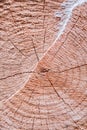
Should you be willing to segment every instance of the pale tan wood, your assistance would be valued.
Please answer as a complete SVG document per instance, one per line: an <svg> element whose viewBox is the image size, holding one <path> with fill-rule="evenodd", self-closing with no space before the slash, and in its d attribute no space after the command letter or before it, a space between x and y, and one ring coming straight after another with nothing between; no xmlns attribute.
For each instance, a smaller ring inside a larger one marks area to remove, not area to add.
<svg viewBox="0 0 87 130"><path fill-rule="evenodd" d="M44 56L39 62L37 66L26 85L17 93L1 106L1 114L0 119L1 117L0 128L2 130L10 130L8 129L15 130L86 130L87 128L87 28L86 24L87 20L87 5L85 2L85 4L78 7L73 11L73 14L67 25L65 30L63 34L55 43Z"/></svg>
<svg viewBox="0 0 87 130"><path fill-rule="evenodd" d="M4 101L14 94L17 91L22 87L24 86L32 72L36 65L43 55L54 41L57 36L58 30L57 26L58 28L59 21L61 20L60 18L56 18L54 14L60 7L62 1L60 2L55 1L53 2L50 0L46 0L46 3L44 0L40 1L27 0L29 1L23 0L26 2L16 2L13 0L6 0L7 2L2 1L1 3L0 1L0 101Z"/></svg>

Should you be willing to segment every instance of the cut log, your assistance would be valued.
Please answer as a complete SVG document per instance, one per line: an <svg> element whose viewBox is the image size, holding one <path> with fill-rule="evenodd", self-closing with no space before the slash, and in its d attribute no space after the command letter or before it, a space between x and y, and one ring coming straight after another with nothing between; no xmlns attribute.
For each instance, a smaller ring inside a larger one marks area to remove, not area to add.
<svg viewBox="0 0 87 130"><path fill-rule="evenodd" d="M87 21L87 5L85 2L85 4L78 7L73 11L73 14L64 32L60 37L47 52L44 56L39 62L37 66L26 85L18 92L6 102L2 105L0 119L1 117L0 129L3 130L10 130L8 129L15 130L86 130L87 128L87 29L86 25Z"/></svg>

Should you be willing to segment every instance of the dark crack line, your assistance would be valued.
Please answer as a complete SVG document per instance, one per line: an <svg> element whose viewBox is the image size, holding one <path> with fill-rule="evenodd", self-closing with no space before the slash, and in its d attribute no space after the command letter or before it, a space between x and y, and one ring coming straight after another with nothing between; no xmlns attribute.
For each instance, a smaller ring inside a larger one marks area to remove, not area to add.
<svg viewBox="0 0 87 130"><path fill-rule="evenodd" d="M64 101L64 100L59 94L56 90L49 78L48 77L48 81L49 81L51 85L54 90L55 94L56 92L57 97L59 97L64 103L64 105L65 103L67 107L68 106L73 113L74 113L70 105ZM81 129L76 122L75 120L74 122L74 120L70 114L69 115L73 121L80 129L81 130Z"/></svg>
<svg viewBox="0 0 87 130"><path fill-rule="evenodd" d="M39 58L37 53L36 48L34 44L33 40L32 38L32 42L35 54L38 62L39 62Z"/></svg>
<svg viewBox="0 0 87 130"><path fill-rule="evenodd" d="M29 73L38 73L34 71L28 71L26 72L22 72L11 75L10 75L6 77L0 78L0 80L3 80L8 78L17 76L18 75ZM86 66L87 64L82 64L84 65L78 66L71 68L61 71L58 72L54 71L45 71L44 73L50 72L57 73L61 73L69 71L73 69L75 69L81 67ZM40 74L39 72L38 74ZM41 71L41 73L42 73L42 72Z"/></svg>
<svg viewBox="0 0 87 130"><path fill-rule="evenodd" d="M58 98L59 96L60 100L61 98L65 105L66 104L68 106L69 106L69 109L70 107L71 111L74 111L72 109L69 105L70 104L67 104L64 100L58 93L55 88L50 79L48 77L48 80L53 88L55 93L56 93L56 94Z"/></svg>
<svg viewBox="0 0 87 130"><path fill-rule="evenodd" d="M8 38L8 40L9 40L14 47L24 56L25 56L22 52L13 42L11 42L13 41ZM15 23L16 23L13 15L11 9L10 12L11 16L13 19L13 23L14 21L15 26L18 27ZM9 37L9 36L7 32L6 31L7 35ZM22 28L23 30L23 27ZM23 33L24 35L24 32Z"/></svg>
<svg viewBox="0 0 87 130"><path fill-rule="evenodd" d="M56 72L57 71L53 71L51 72L57 73L61 73L69 71L75 69L86 66L87 64L82 64L84 65L79 65L75 67L70 68L62 71Z"/></svg>
<svg viewBox="0 0 87 130"><path fill-rule="evenodd" d="M30 73L36 73L33 71L29 71L25 72L22 72L11 75L10 75L6 77L0 78L0 80L3 80L8 78L17 76L18 75Z"/></svg>
<svg viewBox="0 0 87 130"><path fill-rule="evenodd" d="M24 55L20 49L9 39L8 39L15 48L25 57L27 56L25 55Z"/></svg>
<svg viewBox="0 0 87 130"><path fill-rule="evenodd" d="M75 69L82 67L87 66L87 64L82 64L84 65L81 65L74 67L64 70L60 71L56 72L58 71L54 71L50 69L46 70L46 69L41 70L38 74L46 73L50 72L55 73L61 73L69 71ZM83 80L82 79L82 81L83 81ZM85 81L85 80L84 79L84 81Z"/></svg>
<svg viewBox="0 0 87 130"><path fill-rule="evenodd" d="M21 53L21 55L23 55L25 57L25 56L19 48L12 42L12 40L9 39L9 35L8 35L8 32L6 31L6 32L8 39L7 41L9 41L14 46L14 48L16 48L19 51L19 53ZM7 30L7 29L6 29Z"/></svg>

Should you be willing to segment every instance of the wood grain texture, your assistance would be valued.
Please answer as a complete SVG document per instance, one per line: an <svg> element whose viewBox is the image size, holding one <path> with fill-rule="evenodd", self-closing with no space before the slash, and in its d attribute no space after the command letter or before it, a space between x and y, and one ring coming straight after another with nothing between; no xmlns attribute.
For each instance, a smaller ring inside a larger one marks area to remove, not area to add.
<svg viewBox="0 0 87 130"><path fill-rule="evenodd" d="M86 130L87 128L87 9L87 3L84 4L74 9L72 16L67 25L64 32L60 37L47 52L43 57L38 63L27 83L22 89L13 96L6 102L2 104L1 108L0 117L0 129L3 130Z"/></svg>
<svg viewBox="0 0 87 130"><path fill-rule="evenodd" d="M7 0L9 1L2 1L0 4L0 88L0 101L4 101L13 95L17 91L22 87L24 86L32 72L36 65L55 39L58 31L57 27L60 20L60 19L55 17L55 12L59 9L60 9L61 2L57 2L57 1L52 2L51 0L46 0L46 3L44 0L40 1L35 1L31 0L22 2L18 2L11 0Z"/></svg>

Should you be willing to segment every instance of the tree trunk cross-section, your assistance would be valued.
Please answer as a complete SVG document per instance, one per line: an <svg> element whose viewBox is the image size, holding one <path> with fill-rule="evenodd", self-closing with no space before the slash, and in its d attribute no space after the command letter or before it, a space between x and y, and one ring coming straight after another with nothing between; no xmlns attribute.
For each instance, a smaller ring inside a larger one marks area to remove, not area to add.
<svg viewBox="0 0 87 130"><path fill-rule="evenodd" d="M38 44L34 42L35 39L41 42L43 41L34 36L31 38L33 49L34 53L38 62L35 68L28 71L31 76L26 84L17 92L12 96L7 100L2 102L0 109L0 129L3 130L87 130L87 3L85 3L77 7L72 11L72 16L67 24L63 33L55 42L51 47L44 48L45 52L41 53L44 55L41 59L39 56L39 49L35 49L44 44L38 43ZM25 58L29 57L30 54L26 42L26 38L22 38L25 40L24 44L20 44L13 40L20 41L22 37L18 36L18 39L14 39L12 35L17 35L18 31L14 33L15 29L9 27L9 34L10 40L12 37L12 44L14 44L15 51L17 51L18 56L21 55ZM52 44L55 33L51 35L50 31L49 37L45 36L47 40L46 44ZM11 46L9 39L7 43L1 42L3 48L7 47L8 51ZM23 63L31 66L26 59L22 59ZM22 58L20 56L15 63L17 63ZM8 90L8 94L10 93L11 89L7 87L5 88L10 90ZM1 82L6 79L2 76ZM28 30L33 32L33 27L31 24L32 29ZM18 76L23 72L18 71ZM13 29L13 31L10 35L10 29ZM26 35L30 35L30 39L31 35L28 31ZM15 80L20 80L17 76ZM55 24L51 21L53 27ZM45 20L44 27L47 22ZM4 56L2 57L6 57L7 52ZM43 36L39 38L45 38ZM46 30L47 34L49 31ZM7 78L12 78L7 76ZM27 24L24 25L27 27ZM35 35L38 32L36 31ZM17 74L13 74L13 76ZM23 84L21 81L21 85ZM43 9L46 11L48 10ZM37 45L37 47L34 46ZM23 49L20 48L23 47ZM25 75L25 73L22 74ZM36 7L36 2L35 5ZM45 7L46 8L49 6ZM38 12L37 15L38 17ZM42 49L43 51L43 46ZM16 65L15 68L16 70Z"/></svg>
<svg viewBox="0 0 87 130"><path fill-rule="evenodd" d="M7 99L22 87L28 79L36 65L46 51L49 47L54 41L56 37L58 30L57 26L58 26L60 19L55 17L55 12L59 9L60 9L61 2L52 2L51 0L41 1L37 1L31 0L22 2L18 2L10 0L6 1L2 1L0 4L0 82L1 90L0 100L4 101Z"/></svg>

